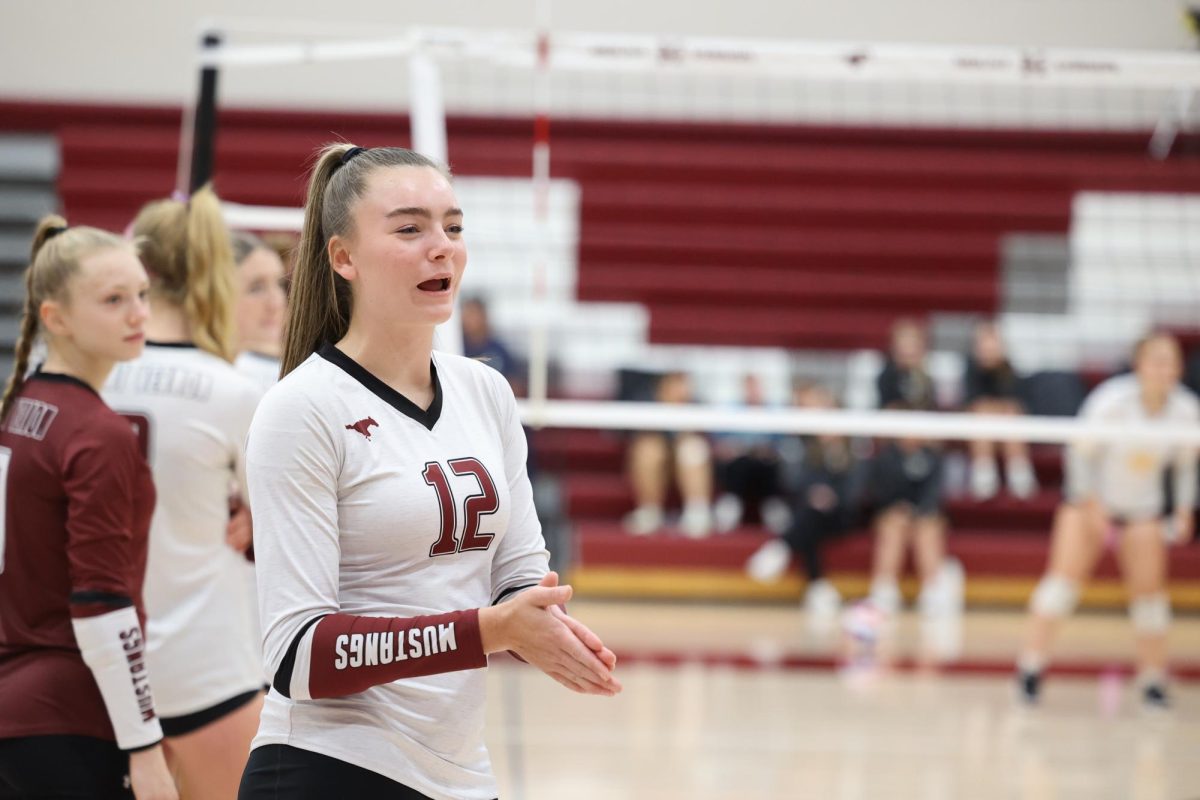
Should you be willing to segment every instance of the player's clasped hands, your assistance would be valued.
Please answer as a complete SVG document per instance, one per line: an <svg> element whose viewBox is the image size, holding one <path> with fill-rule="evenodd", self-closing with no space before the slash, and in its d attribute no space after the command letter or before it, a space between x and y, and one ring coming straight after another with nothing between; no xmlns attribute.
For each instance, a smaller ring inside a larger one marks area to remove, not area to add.
<svg viewBox="0 0 1200 800"><path fill-rule="evenodd" d="M566 613L562 606L571 598L571 586L558 586L558 573L550 572L542 580L539 586L523 592L511 600L489 609L498 612L495 643L485 642L485 649L492 651L504 649L512 651L569 689L582 693L611 696L621 691L622 686L612 673L616 665L616 657L590 629Z"/></svg>

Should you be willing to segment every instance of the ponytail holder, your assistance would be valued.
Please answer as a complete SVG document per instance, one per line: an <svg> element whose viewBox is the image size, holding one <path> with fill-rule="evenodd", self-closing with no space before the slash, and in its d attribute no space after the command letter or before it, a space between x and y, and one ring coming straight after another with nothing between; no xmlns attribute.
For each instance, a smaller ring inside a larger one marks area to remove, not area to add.
<svg viewBox="0 0 1200 800"><path fill-rule="evenodd" d="M172 190L171 200L186 204L190 202L190 196L184 192L178 189Z"/></svg>
<svg viewBox="0 0 1200 800"><path fill-rule="evenodd" d="M52 239L64 233L68 230L68 226L56 226L47 229L43 242L47 242Z"/></svg>
<svg viewBox="0 0 1200 800"><path fill-rule="evenodd" d="M366 148L355 146L344 152L340 160L340 165L343 166L362 153L366 151Z"/></svg>

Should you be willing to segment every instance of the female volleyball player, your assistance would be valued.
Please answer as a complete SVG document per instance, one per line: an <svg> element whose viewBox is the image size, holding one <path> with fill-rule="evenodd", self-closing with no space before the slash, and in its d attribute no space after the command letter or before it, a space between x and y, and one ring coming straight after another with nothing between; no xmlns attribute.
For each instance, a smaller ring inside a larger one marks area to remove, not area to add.
<svg viewBox="0 0 1200 800"><path fill-rule="evenodd" d="M127 781L138 799L177 797L160 745L162 737L144 657L141 598L148 530L155 500L154 485L133 430L101 401L98 391L115 363L137 357L143 349L147 278L130 242L93 228L67 228L63 218L44 219L35 233L32 261L25 276L26 297L14 368L0 406L0 637L0 797L130 798ZM40 330L47 347L47 360L26 379L31 347Z"/></svg>
<svg viewBox="0 0 1200 800"><path fill-rule="evenodd" d="M309 184L303 233L292 283L281 380L262 400L251 429L246 449L266 656L273 679L241 790L241 798L493 798L497 792L482 734L486 654L509 649L577 692L610 695L621 689L611 672L616 660L593 634L558 608L571 594L547 568L548 560L525 471L526 445L511 390L501 374L484 363L431 351L435 325L449 319L467 260L462 218L448 174L423 156L401 148L362 149L338 143L322 150Z"/></svg>
<svg viewBox="0 0 1200 800"><path fill-rule="evenodd" d="M1168 543L1185 544L1192 536L1197 473L1195 450L1166 443L1080 443L1068 448L1066 500L1056 513L1049 564L1030 601L1031 622L1025 648L1018 661L1018 684L1022 697L1031 704L1038 700L1042 676L1057 623L1075 609L1079 591L1103 551L1108 533L1114 526L1119 530L1119 560L1130 600L1129 612L1136 636L1142 698L1148 707L1166 707L1167 634L1172 614L1166 589ZM1194 427L1200 419L1200 403L1180 383L1183 357L1177 340L1166 334L1152 334L1136 345L1133 374L1111 378L1092 391L1079 413L1082 419L1113 424L1141 424ZM1173 473L1169 486L1164 479L1169 467Z"/></svg>
<svg viewBox="0 0 1200 800"><path fill-rule="evenodd" d="M132 230L141 240L141 254L151 278L150 300L153 311L144 355L115 369L103 392L113 407L136 421L147 444L159 499L152 525L145 588L148 662L159 678L155 691L169 753L183 793L190 798L227 798L235 795L261 708L263 673L260 650L250 623L249 595L241 554L227 544L230 492L239 479L246 431L262 391L234 369L234 279L231 247L216 195L204 188L185 201L171 199L150 203L138 214Z"/></svg>
<svg viewBox="0 0 1200 800"><path fill-rule="evenodd" d="M284 265L278 253L258 237L246 232L235 232L232 237L236 271L237 298L235 308L239 352L234 366L261 387L264 392L278 380L282 339L282 330L286 301L284 289L285 271Z"/></svg>

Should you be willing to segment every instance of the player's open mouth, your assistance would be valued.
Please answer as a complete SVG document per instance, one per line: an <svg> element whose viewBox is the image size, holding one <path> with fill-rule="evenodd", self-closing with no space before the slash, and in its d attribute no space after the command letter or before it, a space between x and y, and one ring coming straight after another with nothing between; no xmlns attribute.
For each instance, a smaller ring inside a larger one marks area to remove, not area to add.
<svg viewBox="0 0 1200 800"><path fill-rule="evenodd" d="M419 290L429 292L444 292L449 290L450 286L450 278L446 277L427 280L418 285Z"/></svg>

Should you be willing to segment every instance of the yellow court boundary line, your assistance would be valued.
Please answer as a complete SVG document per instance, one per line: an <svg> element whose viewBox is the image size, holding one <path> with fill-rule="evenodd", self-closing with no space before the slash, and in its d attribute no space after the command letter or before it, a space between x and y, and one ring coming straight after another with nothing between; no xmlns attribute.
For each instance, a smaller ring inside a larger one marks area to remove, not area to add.
<svg viewBox="0 0 1200 800"><path fill-rule="evenodd" d="M578 596L591 598L786 601L799 601L805 582L793 573L771 584L759 584L737 570L691 569L579 567L570 571L569 579ZM967 577L964 594L967 604L1014 606L1024 607L1037 582L1037 578L1017 577ZM1119 581L1107 579L1092 582L1082 591L1081 606L1088 608L1124 608L1126 604L1125 590ZM1200 581L1175 581L1169 587L1172 603L1177 610L1200 611ZM844 597L865 597L869 588L869 578L860 574L834 574L829 577ZM915 578L906 578L900 585L906 599L914 600L919 587Z"/></svg>

